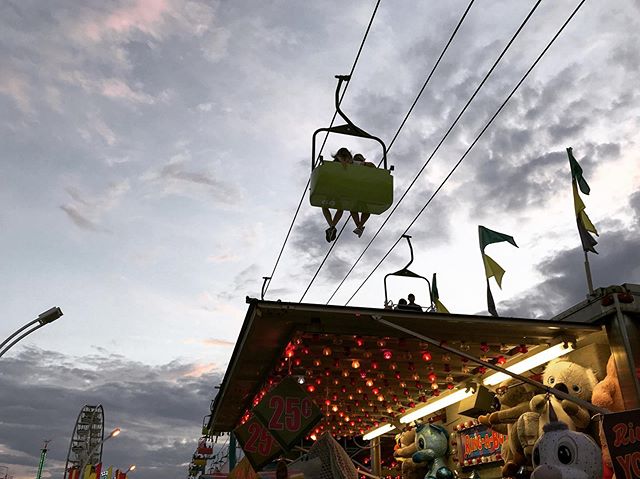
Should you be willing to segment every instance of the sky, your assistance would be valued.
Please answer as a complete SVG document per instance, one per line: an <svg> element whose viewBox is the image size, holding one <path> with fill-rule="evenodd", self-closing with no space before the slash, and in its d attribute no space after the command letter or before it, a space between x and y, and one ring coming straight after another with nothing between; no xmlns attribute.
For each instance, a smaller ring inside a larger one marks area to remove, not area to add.
<svg viewBox="0 0 640 479"><path fill-rule="evenodd" d="M16 479L34 476L42 440L53 438L45 476L60 478L74 421L83 404L103 403L108 428L121 426L124 434L105 445L105 461L121 467L137 462L139 479L164 479L185 473L202 421L228 361L246 311L245 296L260 297L263 276L270 275L310 174L311 134L332 121L335 75L349 73L376 3L371 1L142 0L86 1L6 0L0 4L0 214L1 339L52 306L61 306L65 316L24 340L0 361L0 465L7 465ZM590 256L595 286L639 282L640 212L639 123L640 8L635 0L587 1L511 100L410 229L415 255L413 270L428 277L437 272L441 300L453 313L486 314L484 274L477 241L478 224L514 236L519 249L505 243L488 246L487 253L506 269L502 289L492 286L499 314L548 319L587 297L582 255L575 223L566 147L572 147L592 190L584 199L589 216L600 231L598 253ZM341 106L356 125L390 143L469 1L423 2L382 0ZM397 202L531 8L535 1L477 0L390 150ZM343 305L396 241L578 3L564 0L542 3L366 253L330 302ZM305 197L265 299L299 302L329 248L322 215ZM386 217L372 216L359 240L348 225L304 297L305 302L325 304ZM401 242L351 300L350 305L381 307L384 301L383 276L408 262L408 248ZM322 153L327 157L343 145L377 163L380 153L375 142L330 136ZM394 300L413 291L421 304L427 300L426 288L418 284L393 283L388 288Z"/></svg>

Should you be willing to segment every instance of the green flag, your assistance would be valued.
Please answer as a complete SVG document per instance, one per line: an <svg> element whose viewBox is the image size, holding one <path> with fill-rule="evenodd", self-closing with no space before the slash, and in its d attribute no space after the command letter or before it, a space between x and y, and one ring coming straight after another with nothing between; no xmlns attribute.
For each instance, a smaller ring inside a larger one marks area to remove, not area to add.
<svg viewBox="0 0 640 479"><path fill-rule="evenodd" d="M508 242L514 246L518 247L513 237L499 232L494 231L483 226L479 225L478 229L479 233L479 242L484 265L487 285L487 303L489 313L494 316L498 316L491 290L489 282L489 278L494 277L501 288L502 278L505 272L503 268L489 256L484 253L484 249L490 244L502 242Z"/></svg>
<svg viewBox="0 0 640 479"><path fill-rule="evenodd" d="M437 287L436 276L434 272L432 280L432 298L437 312L450 314L448 310L442 303L439 299L439 293Z"/></svg>
<svg viewBox="0 0 640 479"><path fill-rule="evenodd" d="M582 169L573 155L571 146L566 149L568 156L571 170L572 178L576 180L581 192L587 195L590 193L590 188L583 176L583 171Z"/></svg>
<svg viewBox="0 0 640 479"><path fill-rule="evenodd" d="M488 244L503 242L508 242L517 247L518 247L513 237L505 234L494 231L483 226L479 224L479 236L480 248L483 253L485 248Z"/></svg>

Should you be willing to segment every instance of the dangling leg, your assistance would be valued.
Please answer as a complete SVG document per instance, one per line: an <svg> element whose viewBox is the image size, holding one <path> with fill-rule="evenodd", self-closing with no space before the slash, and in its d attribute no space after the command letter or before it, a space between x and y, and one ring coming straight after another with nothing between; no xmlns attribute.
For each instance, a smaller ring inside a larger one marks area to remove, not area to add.
<svg viewBox="0 0 640 479"><path fill-rule="evenodd" d="M360 216L358 212L351 212L351 217L353 218L355 225L356 223L356 227L353 231L353 233L357 235L360 238L362 234L364 229L365 214L362 214L362 219Z"/></svg>
<svg viewBox="0 0 640 479"><path fill-rule="evenodd" d="M336 210L336 214L332 216L330 210L324 207L322 209L324 217L329 225L329 228L325 230L325 237L327 242L332 242L336 237L337 232L335 227L341 218L343 214L343 210Z"/></svg>

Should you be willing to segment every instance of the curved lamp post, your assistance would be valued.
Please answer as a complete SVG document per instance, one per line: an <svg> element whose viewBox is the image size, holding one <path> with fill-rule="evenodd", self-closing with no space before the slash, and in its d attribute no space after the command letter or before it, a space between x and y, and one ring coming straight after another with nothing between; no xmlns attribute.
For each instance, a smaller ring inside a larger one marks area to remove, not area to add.
<svg viewBox="0 0 640 479"><path fill-rule="evenodd" d="M8 350L25 337L42 327L60 318L63 314L62 310L58 307L54 307L42 313L34 320L28 323L16 331L2 342L0 345L0 357L2 357ZM36 326L26 331L11 342L11 340L26 329L36 324L39 323Z"/></svg>
<svg viewBox="0 0 640 479"><path fill-rule="evenodd" d="M113 437L118 436L121 432L121 428L115 428L108 436L96 444L89 452L81 464L79 471L80 479L84 479L84 469L86 468L87 464L94 453L98 448L108 440Z"/></svg>
<svg viewBox="0 0 640 479"><path fill-rule="evenodd" d="M133 464L129 466L129 468L123 473L126 475L130 472L134 471L136 469L136 465L134 464Z"/></svg>

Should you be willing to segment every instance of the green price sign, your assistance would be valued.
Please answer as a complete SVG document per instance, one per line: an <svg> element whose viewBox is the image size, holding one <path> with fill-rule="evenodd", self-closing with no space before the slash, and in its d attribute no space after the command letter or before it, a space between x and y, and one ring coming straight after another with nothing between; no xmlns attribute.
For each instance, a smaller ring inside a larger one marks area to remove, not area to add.
<svg viewBox="0 0 640 479"><path fill-rule="evenodd" d="M312 428L322 419L323 414L307 393L300 387L295 379L288 377L283 380L276 387L266 394L262 400L253 410L255 416L267 429L283 449L288 450L295 444Z"/></svg>
<svg viewBox="0 0 640 479"><path fill-rule="evenodd" d="M253 468L257 471L270 462L281 453L281 448L274 438L256 418L253 414L246 423L237 427L234 431L234 433Z"/></svg>

